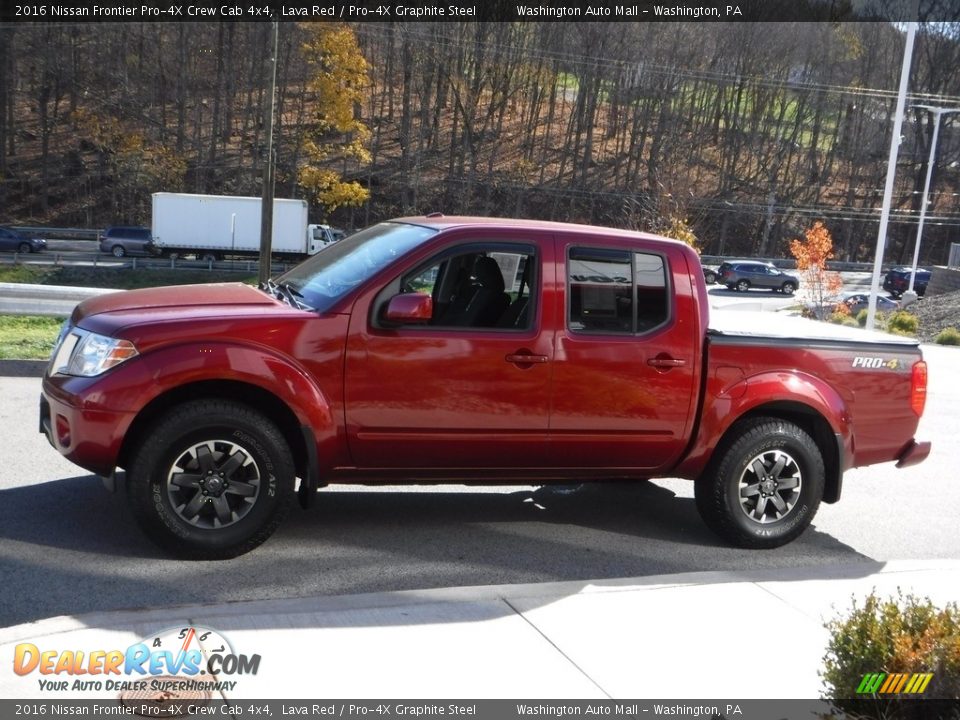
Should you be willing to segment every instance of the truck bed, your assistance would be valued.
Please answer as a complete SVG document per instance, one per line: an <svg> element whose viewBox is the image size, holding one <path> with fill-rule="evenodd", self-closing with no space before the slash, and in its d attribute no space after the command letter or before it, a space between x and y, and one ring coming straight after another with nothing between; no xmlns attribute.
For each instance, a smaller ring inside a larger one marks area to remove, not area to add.
<svg viewBox="0 0 960 720"><path fill-rule="evenodd" d="M839 424L831 430L848 438L842 461L844 469L882 462L901 460L908 449L890 441L894 438L912 438L919 420L913 406L911 375L922 356L917 339L848 327L770 312L736 311L712 311L707 336L707 371L703 424L709 426L712 416L721 427L725 415L736 406L738 414L749 411L749 405L779 402L778 394L789 386L807 396L811 407L831 408L824 415ZM788 381L782 376L786 370L793 377Z"/></svg>

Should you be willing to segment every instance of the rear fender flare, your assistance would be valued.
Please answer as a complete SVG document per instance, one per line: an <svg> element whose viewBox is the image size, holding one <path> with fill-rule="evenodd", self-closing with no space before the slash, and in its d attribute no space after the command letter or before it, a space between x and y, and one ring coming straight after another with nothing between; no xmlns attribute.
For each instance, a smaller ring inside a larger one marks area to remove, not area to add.
<svg viewBox="0 0 960 720"><path fill-rule="evenodd" d="M830 468L826 482L826 502L833 502L838 498L842 473L851 466L854 448L852 420L847 401L832 387L813 375L797 372L776 371L754 375L725 386L718 376L708 379L707 392L697 434L686 457L677 468L676 476L692 479L700 476L707 467L716 449L723 446L728 432L735 423L749 415L766 415L774 417L814 419L814 428L821 428L823 432L813 434ZM830 458L839 454L832 463Z"/></svg>

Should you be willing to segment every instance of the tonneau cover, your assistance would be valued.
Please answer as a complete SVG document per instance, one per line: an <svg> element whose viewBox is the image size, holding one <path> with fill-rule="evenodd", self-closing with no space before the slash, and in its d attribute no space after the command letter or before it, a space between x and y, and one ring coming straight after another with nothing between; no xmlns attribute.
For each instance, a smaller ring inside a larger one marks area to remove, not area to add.
<svg viewBox="0 0 960 720"><path fill-rule="evenodd" d="M722 336L759 337L836 341L860 343L884 343L914 346L919 344L918 339L876 331L871 331L775 312L724 310L711 309L708 335Z"/></svg>

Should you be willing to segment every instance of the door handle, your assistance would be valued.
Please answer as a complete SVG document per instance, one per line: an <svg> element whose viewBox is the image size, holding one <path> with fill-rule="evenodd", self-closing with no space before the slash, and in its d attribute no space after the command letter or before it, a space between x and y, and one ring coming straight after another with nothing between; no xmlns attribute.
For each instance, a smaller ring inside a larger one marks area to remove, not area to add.
<svg viewBox="0 0 960 720"><path fill-rule="evenodd" d="M648 359L647 364L652 367L659 369L668 369L685 366L688 362L682 359L678 359L663 355L661 355L656 357Z"/></svg>
<svg viewBox="0 0 960 720"><path fill-rule="evenodd" d="M519 352L517 353L509 354L505 356L505 361L509 363L529 365L530 364L540 364L548 362L549 358L545 355L540 355L523 352Z"/></svg>

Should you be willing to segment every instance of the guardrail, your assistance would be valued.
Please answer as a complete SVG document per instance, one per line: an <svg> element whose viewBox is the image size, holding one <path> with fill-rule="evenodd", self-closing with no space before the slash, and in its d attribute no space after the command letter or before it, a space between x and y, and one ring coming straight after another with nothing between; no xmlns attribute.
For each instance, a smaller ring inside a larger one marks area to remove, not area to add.
<svg viewBox="0 0 960 720"><path fill-rule="evenodd" d="M796 270L796 261L791 258L753 258L745 256L719 256L703 255L700 262L706 266L715 267L723 262L733 260L747 260L769 262L782 269ZM839 272L871 272L873 268L873 262L854 262L831 260L827 264L828 270ZM896 263L884 263L884 269L891 267Z"/></svg>
<svg viewBox="0 0 960 720"><path fill-rule="evenodd" d="M91 262L93 266L147 268L227 270L241 272L256 272L259 260L253 259L210 261L127 256L122 261L104 253L60 252L49 252L30 254L14 253L12 263L19 264L26 258L33 264L63 264L64 260L76 261L80 263ZM733 259L747 259L769 262L782 269L796 269L796 260L786 258L750 258L739 256L721 256L703 255L700 262L705 266L715 268L725 261ZM873 272L873 262L848 262L831 260L828 264L828 270L840 272ZM101 230L83 230L44 228L19 228L26 232L42 233L61 232L88 233L87 239L96 240ZM275 272L281 272L293 267L296 263L274 263ZM0 256L0 263L10 264L7 256ZM897 263L884 263L884 272ZM53 262L44 262L43 258L54 257Z"/></svg>
<svg viewBox="0 0 960 720"><path fill-rule="evenodd" d="M0 255L0 264L25 265L64 265L68 263L74 265L110 268L147 269L178 269L213 270L256 274L260 263L255 259L212 261L129 256L121 260L104 253L60 252L22 253L15 252L11 255ZM274 262L271 268L271 274L285 272L298 263Z"/></svg>
<svg viewBox="0 0 960 720"><path fill-rule="evenodd" d="M56 228L32 226L11 226L13 229L35 237L62 239L99 240L105 229L71 228Z"/></svg>

